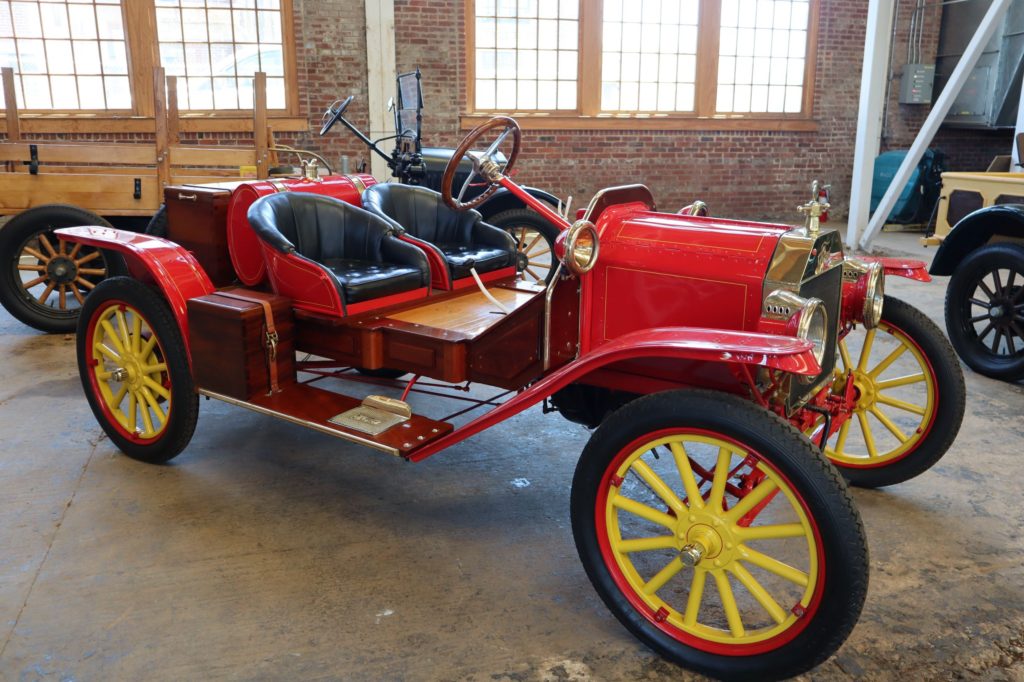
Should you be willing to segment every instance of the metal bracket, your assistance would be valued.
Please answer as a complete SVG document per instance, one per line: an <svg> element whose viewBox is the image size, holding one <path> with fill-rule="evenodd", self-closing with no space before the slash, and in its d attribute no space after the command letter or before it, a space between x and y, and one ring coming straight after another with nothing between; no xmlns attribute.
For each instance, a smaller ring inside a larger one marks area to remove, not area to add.
<svg viewBox="0 0 1024 682"><path fill-rule="evenodd" d="M142 187L141 178L134 178L134 187L133 198L136 200L140 200L142 197Z"/></svg>
<svg viewBox="0 0 1024 682"><path fill-rule="evenodd" d="M23 164L29 166L29 171L31 175L37 175L39 170L38 148L36 144L29 144L30 157L30 161L24 161Z"/></svg>

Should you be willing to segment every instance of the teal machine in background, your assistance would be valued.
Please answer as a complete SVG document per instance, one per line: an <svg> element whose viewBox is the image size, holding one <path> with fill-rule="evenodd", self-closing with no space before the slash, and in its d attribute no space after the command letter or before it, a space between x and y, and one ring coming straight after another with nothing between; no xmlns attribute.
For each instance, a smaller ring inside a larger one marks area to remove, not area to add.
<svg viewBox="0 0 1024 682"><path fill-rule="evenodd" d="M945 156L940 150L928 149L925 153L900 195L885 223L910 224L929 222L941 191L941 174L945 169ZM907 154L908 150L892 150L879 155L875 160L872 186L870 211L874 213L888 187Z"/></svg>

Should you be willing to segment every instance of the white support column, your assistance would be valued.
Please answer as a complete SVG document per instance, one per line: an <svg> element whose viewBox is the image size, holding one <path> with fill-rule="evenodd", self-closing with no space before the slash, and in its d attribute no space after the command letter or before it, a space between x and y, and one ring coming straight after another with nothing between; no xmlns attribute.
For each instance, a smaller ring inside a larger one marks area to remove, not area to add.
<svg viewBox="0 0 1024 682"><path fill-rule="evenodd" d="M968 78L1010 5L1010 0L994 0L991 5L941 93L870 221L858 244L863 249L868 249L873 239L882 227L903 189Z"/></svg>
<svg viewBox="0 0 1024 682"><path fill-rule="evenodd" d="M883 123L882 116L884 108L891 42L894 3L890 0L870 0L866 29L863 65L852 181L850 192L850 209L846 243L852 247L857 245L860 227L867 224L870 214L870 205L874 160L879 152Z"/></svg>
<svg viewBox="0 0 1024 682"><path fill-rule="evenodd" d="M1021 164L1022 162L1019 157L1016 140L1021 133L1024 132L1024 88L1022 88L1018 109L1018 113L1015 128L1014 138L1011 144L1011 163L1010 172L1022 172Z"/></svg>
<svg viewBox="0 0 1024 682"><path fill-rule="evenodd" d="M369 127L368 136L373 140L394 134L393 114L387 110L387 101L394 95L396 66L395 39L394 0L365 0L366 28L368 104L369 110ZM371 174L380 181L387 181L390 177L390 172L385 161L375 154L370 153Z"/></svg>

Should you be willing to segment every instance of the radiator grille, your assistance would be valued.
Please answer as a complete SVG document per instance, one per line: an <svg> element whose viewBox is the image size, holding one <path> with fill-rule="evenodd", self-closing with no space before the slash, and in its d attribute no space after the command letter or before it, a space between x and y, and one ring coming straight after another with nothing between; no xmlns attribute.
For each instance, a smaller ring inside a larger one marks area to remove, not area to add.
<svg viewBox="0 0 1024 682"><path fill-rule="evenodd" d="M807 298L817 298L823 301L828 317L828 333L821 373L809 380L793 380L787 401L787 411L791 411L808 399L813 391L817 390L825 379L831 377L835 367L842 286L842 266L835 266L829 270L804 282L799 292L800 296Z"/></svg>

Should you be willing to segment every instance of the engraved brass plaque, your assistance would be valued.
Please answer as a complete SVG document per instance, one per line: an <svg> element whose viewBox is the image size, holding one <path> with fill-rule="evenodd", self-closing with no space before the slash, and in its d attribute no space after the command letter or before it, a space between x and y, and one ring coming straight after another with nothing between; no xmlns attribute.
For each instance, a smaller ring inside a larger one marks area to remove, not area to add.
<svg viewBox="0 0 1024 682"><path fill-rule="evenodd" d="M366 405L360 406L331 417L328 421L343 427L375 436L380 434L392 427L408 420L408 417Z"/></svg>

